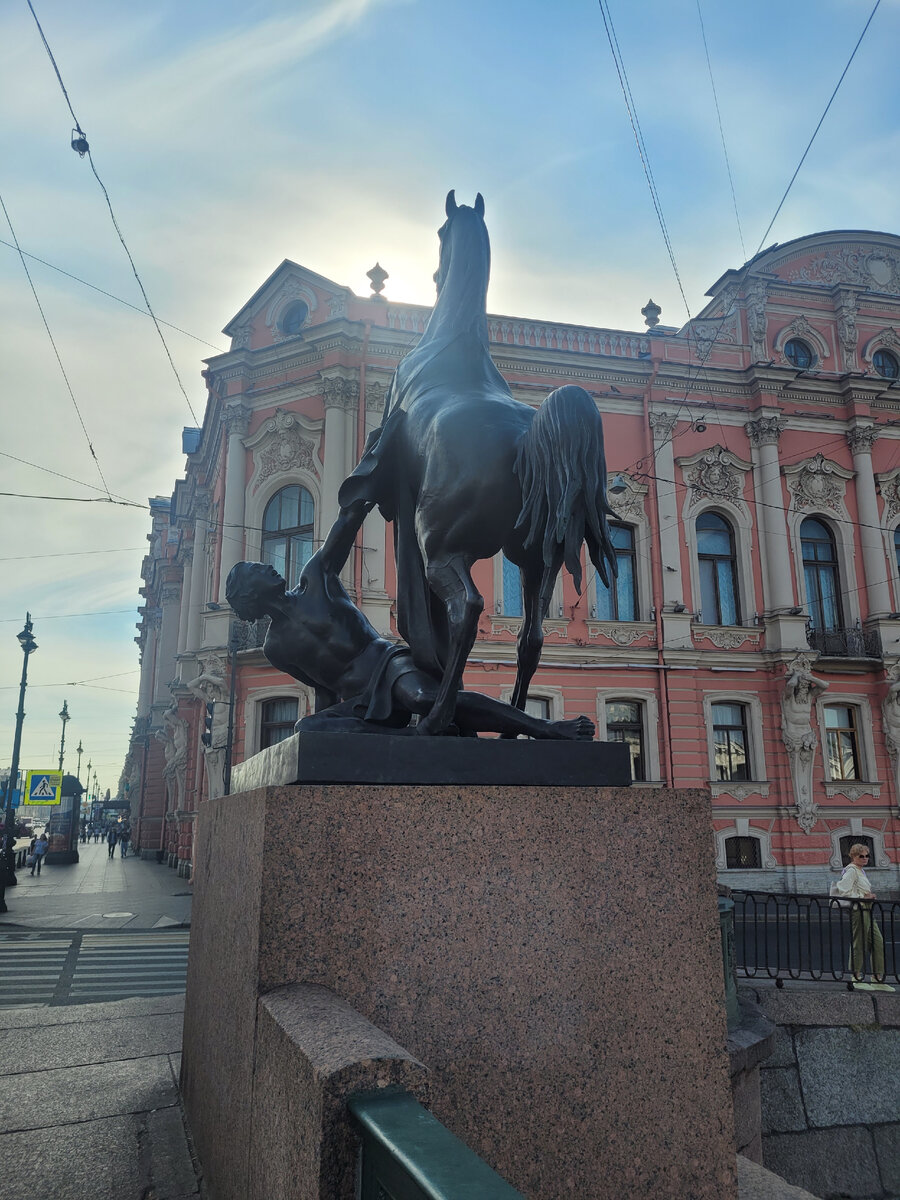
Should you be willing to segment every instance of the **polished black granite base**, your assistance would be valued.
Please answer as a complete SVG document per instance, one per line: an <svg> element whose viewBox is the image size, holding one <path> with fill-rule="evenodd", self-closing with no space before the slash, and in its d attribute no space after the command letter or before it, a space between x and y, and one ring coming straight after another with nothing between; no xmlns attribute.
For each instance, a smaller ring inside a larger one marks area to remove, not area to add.
<svg viewBox="0 0 900 1200"><path fill-rule="evenodd" d="M297 734L232 767L231 793L248 791L252 788L305 782L379 784L461 784L598 787L630 785L631 781L629 750L624 744L581 741L507 740L492 738L427 737L308 732Z"/></svg>

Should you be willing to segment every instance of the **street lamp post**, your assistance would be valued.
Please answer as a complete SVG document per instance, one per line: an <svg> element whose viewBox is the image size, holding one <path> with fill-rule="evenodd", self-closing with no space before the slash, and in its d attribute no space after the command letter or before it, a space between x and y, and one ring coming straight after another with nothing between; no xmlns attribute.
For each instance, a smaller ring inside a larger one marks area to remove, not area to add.
<svg viewBox="0 0 900 1200"><path fill-rule="evenodd" d="M71 718L67 706L67 701L64 699L63 707L59 714L62 724L62 731L59 756L59 771L63 772L64 753L66 729L66 725Z"/></svg>
<svg viewBox="0 0 900 1200"><path fill-rule="evenodd" d="M26 613L25 627L17 636L23 651L23 662L10 773L7 779L5 797L5 819L2 864L5 869L0 870L0 912L8 911L5 899L6 887L17 885L15 873L14 833L15 825L13 803L13 791L17 788L22 730L25 715L24 700L27 683L28 658L38 647L32 635L33 626L30 613Z"/></svg>
<svg viewBox="0 0 900 1200"><path fill-rule="evenodd" d="M76 753L78 757L76 777L80 784L80 767L83 749L81 738L77 747L76 748Z"/></svg>

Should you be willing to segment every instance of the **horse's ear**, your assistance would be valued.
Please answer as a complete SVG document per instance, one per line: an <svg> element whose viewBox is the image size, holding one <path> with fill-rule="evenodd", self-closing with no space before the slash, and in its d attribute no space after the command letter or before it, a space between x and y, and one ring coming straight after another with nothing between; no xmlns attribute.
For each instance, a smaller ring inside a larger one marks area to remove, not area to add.
<svg viewBox="0 0 900 1200"><path fill-rule="evenodd" d="M449 218L453 216L458 207L455 198L455 189L451 189L448 193L446 200L445 207L446 216Z"/></svg>
<svg viewBox="0 0 900 1200"><path fill-rule="evenodd" d="M481 217L484 218L484 200L480 192L476 196L474 207L475 212Z"/></svg>

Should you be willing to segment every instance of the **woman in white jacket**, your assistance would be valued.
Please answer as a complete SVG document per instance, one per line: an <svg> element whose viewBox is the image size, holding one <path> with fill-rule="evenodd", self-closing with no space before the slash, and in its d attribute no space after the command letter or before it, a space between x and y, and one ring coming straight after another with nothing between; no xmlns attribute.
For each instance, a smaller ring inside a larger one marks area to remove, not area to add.
<svg viewBox="0 0 900 1200"><path fill-rule="evenodd" d="M881 931L872 914L872 901L876 898L864 870L869 860L869 848L861 843L852 845L849 851L850 862L844 869L841 879L835 885L834 892L843 899L856 901L851 916L851 945L850 966L856 988L891 992L896 989L884 982L885 974L884 941ZM864 968L867 948L871 952L873 983L864 983Z"/></svg>

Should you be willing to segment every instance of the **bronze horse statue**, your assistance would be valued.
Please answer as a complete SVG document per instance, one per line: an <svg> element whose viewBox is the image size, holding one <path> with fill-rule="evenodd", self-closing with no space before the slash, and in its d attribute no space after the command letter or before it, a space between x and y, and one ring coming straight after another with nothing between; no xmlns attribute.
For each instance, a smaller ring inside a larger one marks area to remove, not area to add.
<svg viewBox="0 0 900 1200"><path fill-rule="evenodd" d="M440 682L432 708L419 722L416 732L433 735L448 731L484 603L470 575L473 562L503 553L520 569L524 615L517 648L517 675L512 703L523 710L543 644L542 624L560 568L565 565L581 591L581 542L605 584L617 568L607 522L606 471L601 418L592 397L581 387L564 386L551 393L537 410L515 399L490 357L486 304L491 251L480 193L472 207L457 204L452 190L446 200L446 220L441 229L436 303L419 344L400 362L390 385L381 426L371 434L359 465L341 486L339 524L357 527L375 504L393 525L398 582L398 626L418 666Z"/></svg>

